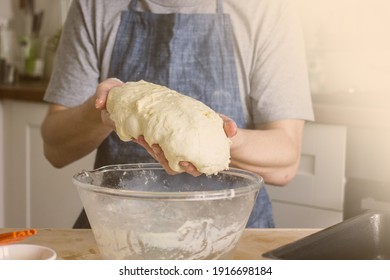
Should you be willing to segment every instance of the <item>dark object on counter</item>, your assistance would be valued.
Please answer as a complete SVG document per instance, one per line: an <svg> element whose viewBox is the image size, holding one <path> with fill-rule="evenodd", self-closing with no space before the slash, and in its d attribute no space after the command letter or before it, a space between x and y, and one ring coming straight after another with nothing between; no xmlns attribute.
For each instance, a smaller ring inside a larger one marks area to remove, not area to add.
<svg viewBox="0 0 390 280"><path fill-rule="evenodd" d="M299 240L263 254L264 257L273 259L296 260L384 260L390 259L390 212L384 211L370 211L349 219Z"/></svg>
<svg viewBox="0 0 390 280"><path fill-rule="evenodd" d="M91 225L90 224L84 208L83 208L74 225L73 224L73 229L91 229Z"/></svg>
<svg viewBox="0 0 390 280"><path fill-rule="evenodd" d="M5 59L0 59L0 84L10 85L14 83L16 80L16 75L17 75L15 67L7 62Z"/></svg>

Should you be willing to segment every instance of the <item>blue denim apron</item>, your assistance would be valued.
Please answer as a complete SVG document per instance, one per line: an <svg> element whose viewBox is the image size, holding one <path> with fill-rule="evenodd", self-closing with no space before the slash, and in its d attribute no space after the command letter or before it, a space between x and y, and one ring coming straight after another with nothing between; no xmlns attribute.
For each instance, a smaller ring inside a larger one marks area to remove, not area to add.
<svg viewBox="0 0 390 280"><path fill-rule="evenodd" d="M220 113L233 118L239 127L245 127L245 118L240 97L232 40L231 24L229 15L223 13L221 0L217 0L217 14L156 14L136 11L138 0L132 0L128 10L121 13L121 20L113 50L109 72L109 76L118 78L124 81L137 81L142 79L146 81L166 86L201 101ZM154 161L150 155L140 146L132 142L121 142L116 133L112 133L99 147L96 158L95 167L113 164L148 162ZM248 227L273 227L272 207L264 187L260 192L255 206L248 222Z"/></svg>

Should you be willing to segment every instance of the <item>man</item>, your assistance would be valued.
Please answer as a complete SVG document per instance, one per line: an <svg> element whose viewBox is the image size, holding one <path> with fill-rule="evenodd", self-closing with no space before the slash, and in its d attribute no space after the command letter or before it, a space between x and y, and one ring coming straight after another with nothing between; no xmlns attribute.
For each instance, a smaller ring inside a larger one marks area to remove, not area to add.
<svg viewBox="0 0 390 280"><path fill-rule="evenodd" d="M45 98L50 104L48 114L42 126L45 155L54 166L62 167L88 154L98 148L95 167L111 164L158 161L169 171L162 150L155 146L150 147L141 136L137 141L126 143L119 140L105 110L105 101L109 90L125 81L136 81L141 79L166 86L181 93L189 95L203 102L225 116L225 131L232 141L231 150L231 166L249 170L262 176L267 184L282 186L291 181L299 165L302 137L305 120L313 120L302 36L297 17L289 0L215 0L165 0L133 1L123 0L111 1L75 0L72 5L64 28L58 52L57 61ZM260 193L247 227L273 227L271 204L264 188ZM183 170L193 175L200 175L190 162L182 162Z"/></svg>

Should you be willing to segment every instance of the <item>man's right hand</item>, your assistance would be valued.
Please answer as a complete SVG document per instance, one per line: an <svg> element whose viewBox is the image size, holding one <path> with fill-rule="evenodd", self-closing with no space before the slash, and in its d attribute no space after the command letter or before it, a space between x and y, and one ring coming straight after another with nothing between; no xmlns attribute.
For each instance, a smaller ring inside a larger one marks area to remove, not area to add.
<svg viewBox="0 0 390 280"><path fill-rule="evenodd" d="M123 85L123 82L118 79L114 78L109 78L98 85L95 96L96 96L95 105L96 109L100 110L101 112L101 117L103 124L104 124L114 129L115 129L115 125L113 121L111 120L110 115L106 108L106 103L109 92L114 87Z"/></svg>

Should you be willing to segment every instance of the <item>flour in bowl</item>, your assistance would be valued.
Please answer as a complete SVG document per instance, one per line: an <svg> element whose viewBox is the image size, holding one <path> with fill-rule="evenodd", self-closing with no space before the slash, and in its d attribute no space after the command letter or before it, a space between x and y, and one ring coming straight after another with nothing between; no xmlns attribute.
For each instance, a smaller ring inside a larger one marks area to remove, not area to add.
<svg viewBox="0 0 390 280"><path fill-rule="evenodd" d="M100 234L95 235L97 243L103 256L108 259L220 259L226 257L234 248L238 241L245 226L245 223L233 223L228 227L221 229L215 227L212 219L197 220L187 221L179 228L175 231L167 232L140 231L136 229L122 229L118 228L114 229L103 225L95 226L95 230ZM112 250L112 246L116 247L116 250Z"/></svg>

